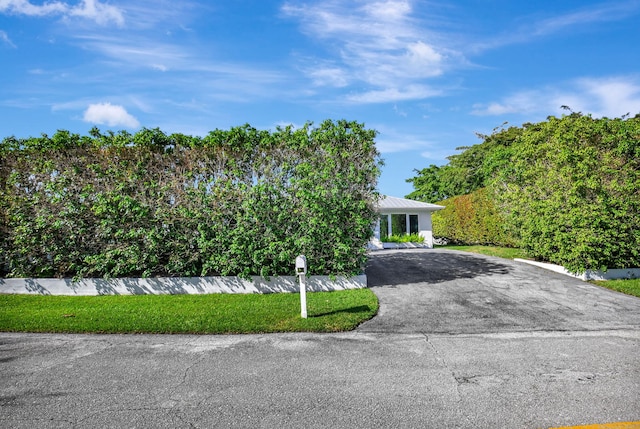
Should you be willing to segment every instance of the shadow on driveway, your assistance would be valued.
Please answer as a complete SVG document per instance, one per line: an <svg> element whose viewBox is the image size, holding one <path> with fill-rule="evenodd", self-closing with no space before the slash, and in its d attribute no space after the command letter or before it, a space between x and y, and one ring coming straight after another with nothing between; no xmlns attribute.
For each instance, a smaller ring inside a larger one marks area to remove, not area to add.
<svg viewBox="0 0 640 429"><path fill-rule="evenodd" d="M396 250L372 252L369 256L366 270L368 287L387 286L393 286L401 284L424 283L439 283L459 279L470 279L482 275L509 274L510 267L490 259L485 259L478 255L471 255L449 251L445 253L427 250L423 251L415 250L408 251Z"/></svg>
<svg viewBox="0 0 640 429"><path fill-rule="evenodd" d="M526 264L498 258L446 249L414 249L371 252L366 272L368 283L378 298L380 305L378 315L358 328L361 332L396 333L433 333L466 334L512 332L623 329L640 326L640 299L615 292L569 277Z"/></svg>

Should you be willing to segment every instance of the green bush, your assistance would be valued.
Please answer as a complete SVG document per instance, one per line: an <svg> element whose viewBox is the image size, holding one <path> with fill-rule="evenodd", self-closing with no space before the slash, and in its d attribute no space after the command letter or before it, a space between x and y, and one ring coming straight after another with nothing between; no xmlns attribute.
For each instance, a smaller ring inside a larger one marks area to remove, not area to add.
<svg viewBox="0 0 640 429"><path fill-rule="evenodd" d="M494 195L511 231L519 236L521 246L533 257L562 265L574 272L582 272L589 269L640 267L640 115L634 118L598 119L575 113L561 118L550 117L547 121L528 126L509 150L509 163L498 172L492 184Z"/></svg>
<svg viewBox="0 0 640 429"><path fill-rule="evenodd" d="M489 136L482 136L483 144L459 148L464 152L449 157L449 164L441 167L433 166L417 171L417 176L407 180L413 183L415 191L407 197L428 201L438 197L459 195L439 202L447 208L433 214L434 237L462 244L493 244L521 247L532 257L562 265L575 272L593 269L640 267L640 114L633 117L595 119L588 115L572 113L561 118L551 117L542 122L499 130Z"/></svg>
<svg viewBox="0 0 640 429"><path fill-rule="evenodd" d="M446 207L442 210L432 213L433 233L435 239L443 239L452 244L514 246L518 243L515 238L510 235L504 227L504 219L494 203L494 195L486 188L482 188L470 194L455 197L436 203Z"/></svg>
<svg viewBox="0 0 640 429"><path fill-rule="evenodd" d="M377 195L376 186L381 164L374 140L376 133L355 122L326 121L316 128L310 123L299 129L279 128L273 132L257 130L247 125L226 131L216 130L202 138L145 129L133 135L125 132L103 134L95 128L86 137L59 130L55 135L28 139L4 138L0 147L0 251L0 275L18 277L83 277L246 275L293 275L292 262L297 254L307 254L311 274L355 274L362 271L366 257L366 244L372 234Z"/></svg>
<svg viewBox="0 0 640 429"><path fill-rule="evenodd" d="M416 233L410 234L394 234L390 236L385 236L381 237L381 242L407 243L424 243L424 237Z"/></svg>

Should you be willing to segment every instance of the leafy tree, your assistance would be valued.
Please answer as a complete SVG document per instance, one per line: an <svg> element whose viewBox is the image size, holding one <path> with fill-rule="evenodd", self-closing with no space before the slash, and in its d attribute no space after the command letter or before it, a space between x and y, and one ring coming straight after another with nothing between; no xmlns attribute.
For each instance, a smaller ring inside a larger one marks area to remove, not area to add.
<svg viewBox="0 0 640 429"><path fill-rule="evenodd" d="M509 151L508 163L496 172L492 188L513 234L519 237L521 245L534 257L560 264L575 272L581 272L590 269L620 268L640 266L640 121L638 117L631 119L595 119L590 116L573 113L562 118L550 117L547 121L527 127Z"/></svg>
<svg viewBox="0 0 640 429"><path fill-rule="evenodd" d="M447 157L448 164L441 166L432 165L420 170L413 170L418 174L414 177L406 180L414 185L414 191L405 197L408 198L428 202L435 202L456 196L467 194L487 186L489 178L507 162L505 153L522 132L522 128L510 127L506 129L496 129L492 135L477 134L484 141L480 144L455 148L461 153Z"/></svg>
<svg viewBox="0 0 640 429"><path fill-rule="evenodd" d="M482 144L464 148L461 153L449 157L449 164L441 167L431 166L409 181L417 188L410 196L426 199L452 195L456 197L437 202L448 208L434 215L434 235L458 242L513 244L524 248L535 258L560 264L577 273L590 269L640 267L640 116L596 119L576 111L561 117L549 117L546 121L501 130L483 138Z"/></svg>
<svg viewBox="0 0 640 429"><path fill-rule="evenodd" d="M415 177L407 179L406 181L413 184L414 191L407 195L406 198L427 202L433 202L443 200L451 196L452 192L458 192L454 190L454 184L446 178L451 167L447 165L439 166L432 164L430 166L419 170L414 170L417 174Z"/></svg>

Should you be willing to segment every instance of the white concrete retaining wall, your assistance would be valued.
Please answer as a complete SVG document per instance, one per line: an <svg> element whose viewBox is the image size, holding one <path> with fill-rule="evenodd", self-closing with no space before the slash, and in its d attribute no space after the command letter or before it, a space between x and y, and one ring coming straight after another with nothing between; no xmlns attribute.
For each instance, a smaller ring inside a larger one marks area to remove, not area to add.
<svg viewBox="0 0 640 429"><path fill-rule="evenodd" d="M415 243L407 242L403 243L389 242L383 242L379 240L372 239L368 244L367 247L368 250L396 249L424 248L433 248L423 243Z"/></svg>
<svg viewBox="0 0 640 429"><path fill-rule="evenodd" d="M430 248L427 244L406 242L402 243L388 242L383 242L382 245L383 249L399 249L422 248Z"/></svg>
<svg viewBox="0 0 640 429"><path fill-rule="evenodd" d="M268 280L255 275L250 281L235 277L146 278L81 279L75 282L71 279L58 279L14 278L0 279L0 293L11 294L72 295L84 296L99 295L179 294L202 294L225 293L245 294L256 293L299 292L299 285L298 278L294 276L273 277ZM312 292L366 288L367 284L366 274L349 278L339 277L332 279L328 276L308 276L306 280L306 290Z"/></svg>
<svg viewBox="0 0 640 429"><path fill-rule="evenodd" d="M577 278L585 281L592 280L602 280L629 279L640 278L640 268L618 269L610 269L605 272L599 271L589 270L582 274L575 274L568 271L563 266L524 259L515 258L514 261L522 262L533 265L556 272Z"/></svg>

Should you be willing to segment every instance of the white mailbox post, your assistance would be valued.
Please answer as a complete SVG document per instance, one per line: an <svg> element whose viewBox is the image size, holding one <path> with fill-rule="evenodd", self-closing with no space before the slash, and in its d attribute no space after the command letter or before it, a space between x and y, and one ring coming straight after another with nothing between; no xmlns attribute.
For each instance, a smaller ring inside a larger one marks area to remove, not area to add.
<svg viewBox="0 0 640 429"><path fill-rule="evenodd" d="M301 311L301 318L307 318L306 294L306 290L305 281L306 283L307 261L305 255L301 255L296 258L295 264L296 268L296 274L299 278L300 289Z"/></svg>

